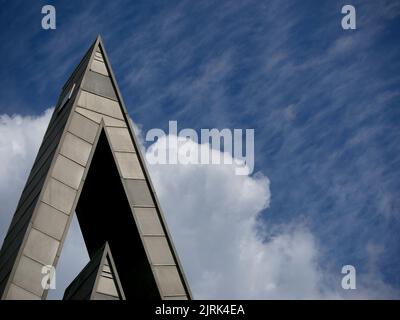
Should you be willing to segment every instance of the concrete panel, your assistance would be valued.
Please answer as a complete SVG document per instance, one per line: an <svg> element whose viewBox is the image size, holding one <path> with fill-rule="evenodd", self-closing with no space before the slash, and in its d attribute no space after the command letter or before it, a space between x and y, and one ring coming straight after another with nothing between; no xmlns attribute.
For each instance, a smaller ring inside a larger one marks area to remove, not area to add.
<svg viewBox="0 0 400 320"><path fill-rule="evenodd" d="M94 57L94 61L100 61L98 62L104 63L104 59L96 57Z"/></svg>
<svg viewBox="0 0 400 320"><path fill-rule="evenodd" d="M61 154L77 162L83 166L86 166L89 156L91 151L92 145L82 139L67 132L60 151Z"/></svg>
<svg viewBox="0 0 400 320"><path fill-rule="evenodd" d="M16 285L33 293L41 297L44 290L43 290L41 282L43 278L43 274L41 273L43 265L25 256L21 256L13 281Z"/></svg>
<svg viewBox="0 0 400 320"><path fill-rule="evenodd" d="M118 297L118 293L113 279L108 278L101 276L100 277L98 283L97 292L102 293L104 294Z"/></svg>
<svg viewBox="0 0 400 320"><path fill-rule="evenodd" d="M33 228L30 231L23 253L26 256L42 263L45 265L53 265L60 242L49 236Z"/></svg>
<svg viewBox="0 0 400 320"><path fill-rule="evenodd" d="M62 182L76 189L78 189L80 183L84 172L84 167L72 161L61 155L58 155L56 162L52 171L52 176Z"/></svg>
<svg viewBox="0 0 400 320"><path fill-rule="evenodd" d="M94 57L95 60L98 61L103 62L104 64L104 60L102 56L100 55L102 54L95 54Z"/></svg>
<svg viewBox="0 0 400 320"><path fill-rule="evenodd" d="M13 284L11 284L6 298L8 300L41 300L41 297L38 296L19 287Z"/></svg>
<svg viewBox="0 0 400 320"><path fill-rule="evenodd" d="M37 215L32 225L37 229L59 240L61 240L62 237L67 224L68 219L67 215L53 208L42 202L41 202L38 207Z"/></svg>
<svg viewBox="0 0 400 320"><path fill-rule="evenodd" d="M103 57L101 53L99 52L95 52L94 57L96 59L103 61Z"/></svg>
<svg viewBox="0 0 400 320"><path fill-rule="evenodd" d="M174 260L171 253L170 248L166 239L164 236L159 237L159 236L147 236L143 237L145 246L150 257L151 263L154 265L168 265L175 264Z"/></svg>
<svg viewBox="0 0 400 320"><path fill-rule="evenodd" d="M112 117L122 120L125 120L122 113L121 108L118 102L92 93L88 92L82 90L79 98L77 104L78 106Z"/></svg>
<svg viewBox="0 0 400 320"><path fill-rule="evenodd" d="M107 116L103 115L99 113L88 110L83 108L77 107L76 112L98 123L100 123L103 119L105 126L120 127L127 127L126 123L124 121L120 120Z"/></svg>
<svg viewBox="0 0 400 320"><path fill-rule="evenodd" d="M42 201L46 203L67 214L70 214L73 206L74 200L76 195L76 191L60 182L50 178L47 184L43 196Z"/></svg>
<svg viewBox="0 0 400 320"><path fill-rule="evenodd" d="M136 218L138 222L138 226L140 231L143 235L164 235L164 232L157 213L155 208L134 208L134 213Z"/></svg>
<svg viewBox="0 0 400 320"><path fill-rule="evenodd" d="M166 296L162 299L164 300L188 300L187 296L185 295L181 295L183 296L168 296L170 297Z"/></svg>
<svg viewBox="0 0 400 320"><path fill-rule="evenodd" d="M73 113L72 120L69 126L68 131L69 131L87 141L91 143L93 143L97 133L98 129L98 125L97 125L88 119L77 113Z"/></svg>
<svg viewBox="0 0 400 320"><path fill-rule="evenodd" d="M135 152L135 151L131 137L127 128L118 128L108 127L106 129L110 140L111 146L114 151L131 152Z"/></svg>
<svg viewBox="0 0 400 320"><path fill-rule="evenodd" d="M118 297L116 297L108 295L103 294L96 292L94 292L91 298L91 300L120 300L120 298Z"/></svg>
<svg viewBox="0 0 400 320"><path fill-rule="evenodd" d="M116 152L115 154L120 171L123 178L132 179L144 179L144 175L142 170L136 153L120 153Z"/></svg>
<svg viewBox="0 0 400 320"><path fill-rule="evenodd" d="M95 72L89 71L86 73L86 77L83 84L83 89L92 93L97 94L117 101L117 97L113 86L110 78L108 77Z"/></svg>
<svg viewBox="0 0 400 320"><path fill-rule="evenodd" d="M106 76L109 76L107 69L104 63L104 62L99 61L95 59L92 61L91 68L89 68L93 71L97 72Z"/></svg>
<svg viewBox="0 0 400 320"><path fill-rule="evenodd" d="M161 294L164 296L169 296L182 295L186 294L177 270L176 266L155 266L154 269L155 275L158 280L159 284L161 288Z"/></svg>
<svg viewBox="0 0 400 320"><path fill-rule="evenodd" d="M109 266L107 265L103 265L103 269L102 272L106 273L111 274L111 270Z"/></svg>
<svg viewBox="0 0 400 320"><path fill-rule="evenodd" d="M129 200L131 205L134 206L155 207L151 196L150 191L145 180L124 180L127 189L128 197Z"/></svg>

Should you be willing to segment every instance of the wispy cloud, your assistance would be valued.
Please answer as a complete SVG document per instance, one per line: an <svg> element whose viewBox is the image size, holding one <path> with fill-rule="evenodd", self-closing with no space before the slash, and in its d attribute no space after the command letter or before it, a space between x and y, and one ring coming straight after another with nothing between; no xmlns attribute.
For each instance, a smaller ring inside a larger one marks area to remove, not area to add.
<svg viewBox="0 0 400 320"><path fill-rule="evenodd" d="M307 3L290 1L248 1L239 2L189 1L172 2L151 6L127 1L76 6L72 15L67 8L59 5L59 28L56 33L43 35L37 31L22 36L15 22L9 27L15 38L26 40L15 44L7 34L0 34L5 40L4 45L11 53L5 61L17 70L6 69L1 88L2 112L37 113L53 103L59 88L65 76L97 33L102 33L127 106L133 119L143 125L143 130L155 127L166 128L169 120L178 120L180 127L205 128L255 128L256 169L268 175L273 191L270 208L261 210L257 221L270 227L302 223L311 236L302 238L317 250L316 258L324 275L331 287L340 283L340 269L345 264L354 264L359 272L360 287L371 288L378 278L384 285L376 292L391 292L387 284L399 288L398 268L400 264L398 229L400 224L398 210L400 204L397 195L400 189L398 180L399 140L398 113L400 73L398 37L399 3L390 1L353 1L357 11L357 31L345 31L340 28L342 2ZM385 249L373 260L366 242ZM25 59L22 69L18 63ZM35 10L26 14L33 17Z"/></svg>

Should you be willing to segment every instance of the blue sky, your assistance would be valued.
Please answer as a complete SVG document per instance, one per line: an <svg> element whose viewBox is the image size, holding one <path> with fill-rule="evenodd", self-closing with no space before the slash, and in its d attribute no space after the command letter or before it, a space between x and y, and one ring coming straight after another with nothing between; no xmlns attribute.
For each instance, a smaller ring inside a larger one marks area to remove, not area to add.
<svg viewBox="0 0 400 320"><path fill-rule="evenodd" d="M0 71L0 115L39 116L55 103L61 87L97 34L101 34L130 116L143 132L153 128L167 129L169 120L177 120L179 128L255 128L255 170L268 177L270 184L270 203L256 219L269 230L263 235L266 244L284 229L300 224L311 233L318 249L318 271L330 275L323 279L334 290L340 290L341 268L348 263L356 267L359 287L374 288L378 281L377 297L400 298L400 216L399 183L400 93L400 1L350 1L357 11L357 30L342 30L340 9L349 1L286 1L116 1L108 2L90 1L36 2L30 5L22 1L1 1L0 24L0 53L2 60ZM57 11L57 30L41 30L41 6L52 3ZM353 297L351 292L340 292L343 297Z"/></svg>

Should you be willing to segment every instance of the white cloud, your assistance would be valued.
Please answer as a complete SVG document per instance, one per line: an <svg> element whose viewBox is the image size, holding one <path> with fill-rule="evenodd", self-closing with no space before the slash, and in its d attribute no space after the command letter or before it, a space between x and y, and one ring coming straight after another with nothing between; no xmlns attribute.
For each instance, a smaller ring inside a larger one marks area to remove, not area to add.
<svg viewBox="0 0 400 320"><path fill-rule="evenodd" d="M317 246L311 233L304 227L286 228L269 240L263 241L266 235L264 225L259 216L263 209L269 206L270 198L269 179L260 173L252 177L235 175L234 165L154 165L150 166L151 175L164 210L168 224L195 297L213 299L268 298L303 298L322 297L319 284L320 278L317 268ZM160 139L147 149L147 154L153 154L156 150L161 151L173 143L166 143L166 139L177 139L170 135ZM191 153L196 153L196 149L210 147L206 144L200 145L190 140ZM215 154L220 152L212 150Z"/></svg>
<svg viewBox="0 0 400 320"><path fill-rule="evenodd" d="M302 224L285 226L271 233L271 228L264 223L261 214L269 205L271 197L268 178L260 173L250 176L236 176L234 165L179 165L151 165L150 171L176 246L195 298L225 299L328 298L347 297L323 286L328 275L320 272L318 265L319 251L317 242L310 231ZM0 160L2 164L0 171L1 229L0 238L4 237L23 186L50 118L52 110L50 109L38 117L0 116ZM50 294L52 298L62 297L62 290L73 278L87 261L87 255L83 245L78 226L75 220L69 233L61 258L57 278L58 291ZM378 297L380 291L390 292L380 279L372 276L372 286L367 286L350 297ZM157 148L166 148L166 139L174 138L170 136L160 139L146 150L150 154ZM200 145L190 140L187 147L193 150L197 148L210 148L207 144ZM371 287L383 288L377 291ZM214 153L220 153L215 150L210 151Z"/></svg>
<svg viewBox="0 0 400 320"><path fill-rule="evenodd" d="M53 108L47 110L41 115L36 117L15 115L11 116L5 115L0 115L0 204L0 244L2 244L5 233L8 227L25 183L44 134L52 114Z"/></svg>
<svg viewBox="0 0 400 320"><path fill-rule="evenodd" d="M252 177L235 175L234 165L203 165L199 166L179 165L155 165L150 168L162 205L195 297L200 298L249 298L310 297L317 295L316 245L312 236L306 229L296 229L292 232L283 232L267 242L263 242L262 225L257 219L261 211L269 205L270 198L269 179L261 174ZM1 178L0 189L2 206L1 217L3 238L20 194L53 110L49 109L40 117L1 116L0 129L0 154L2 165L0 173ZM75 247L77 242L68 240L60 260L85 259L84 254ZM189 148L208 148L208 145L200 145L189 141ZM165 147L161 139L147 150ZM76 237L80 233L73 229L67 238ZM66 277L59 276L58 284ZM74 265L83 265L79 261Z"/></svg>

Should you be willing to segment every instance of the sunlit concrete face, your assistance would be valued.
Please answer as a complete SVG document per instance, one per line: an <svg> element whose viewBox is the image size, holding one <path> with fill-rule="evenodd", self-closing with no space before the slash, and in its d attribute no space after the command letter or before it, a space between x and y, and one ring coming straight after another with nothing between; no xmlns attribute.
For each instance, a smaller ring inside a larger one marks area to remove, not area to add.
<svg viewBox="0 0 400 320"><path fill-rule="evenodd" d="M24 190L0 254L0 298L5 299L45 299L48 293L42 286L42 268L47 265L56 266L72 215L76 212L88 252L91 260L87 266L97 270L95 281L84 283L88 291L78 292L71 289L82 279L78 276L73 282L67 296L76 299L190 299L190 292L164 221L160 207L124 107L121 102L118 89L99 37L86 54L64 87ZM92 260L99 257L99 249L103 260Z"/></svg>

